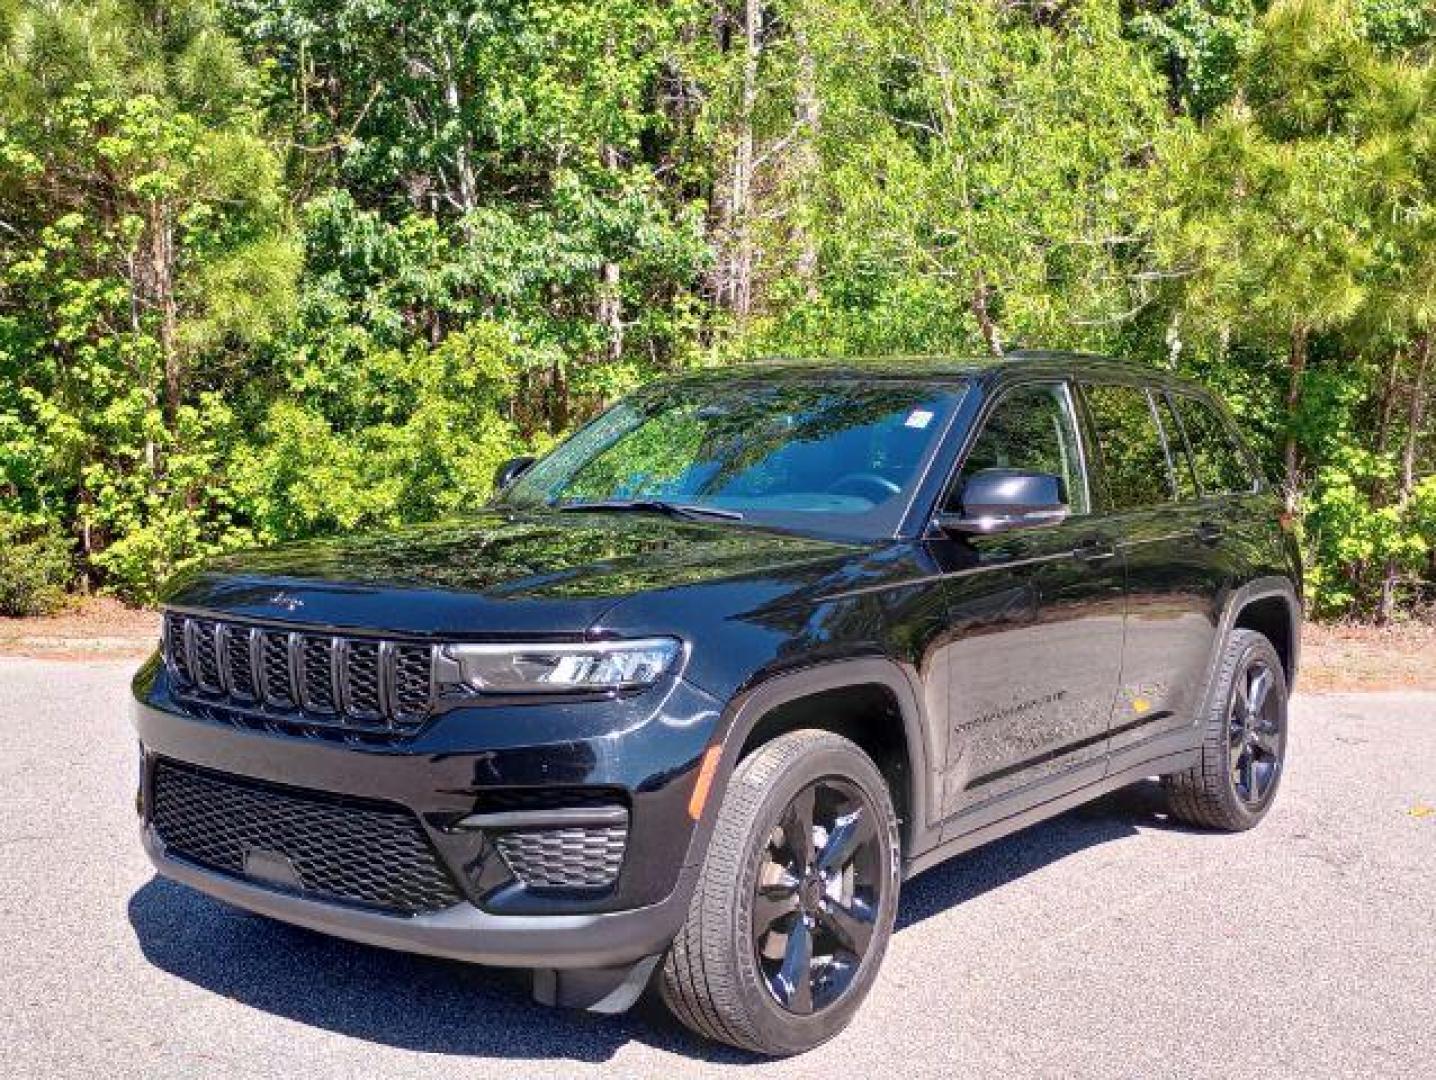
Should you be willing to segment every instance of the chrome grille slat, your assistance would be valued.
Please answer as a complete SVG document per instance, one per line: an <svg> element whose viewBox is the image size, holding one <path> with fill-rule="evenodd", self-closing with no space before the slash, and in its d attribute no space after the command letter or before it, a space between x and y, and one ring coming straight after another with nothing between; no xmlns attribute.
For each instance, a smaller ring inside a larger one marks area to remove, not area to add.
<svg viewBox="0 0 1436 1080"><path fill-rule="evenodd" d="M164 615L164 657L176 691L215 705L231 704L247 713L322 730L404 735L417 730L432 712L434 646L355 636L334 636L169 612Z"/></svg>
<svg viewBox="0 0 1436 1080"><path fill-rule="evenodd" d="M167 614L163 619L165 659L172 677L182 686L189 686L194 683L185 636L186 630L186 621L182 616Z"/></svg>
<svg viewBox="0 0 1436 1080"><path fill-rule="evenodd" d="M373 719L384 715L380 682L380 661L381 647L378 643L356 639L343 642L343 663L338 667L341 674L341 704L346 715L364 719Z"/></svg>
<svg viewBox="0 0 1436 1080"><path fill-rule="evenodd" d="M219 640L220 624L213 620L189 620L186 637L190 644L189 653L197 685L203 690L213 693L226 693L220 654L220 644Z"/></svg>
<svg viewBox="0 0 1436 1080"><path fill-rule="evenodd" d="M312 635L303 635L300 644L300 664L301 668L299 689L301 704L305 711L320 714L331 714L336 711L333 672L333 641L327 637Z"/></svg>
<svg viewBox="0 0 1436 1080"><path fill-rule="evenodd" d="M263 698L266 704L284 709L293 708L296 704L290 659L289 635L285 632L261 631L261 681L263 689Z"/></svg>
<svg viewBox="0 0 1436 1080"><path fill-rule="evenodd" d="M258 688L255 680L252 650L252 635L248 628L241 626L228 626L221 623L218 635L224 680L229 694L239 700L254 701L258 699Z"/></svg>
<svg viewBox="0 0 1436 1080"><path fill-rule="evenodd" d="M432 646L395 645L394 662L394 714L397 719L407 719L425 712L432 697Z"/></svg>
<svg viewBox="0 0 1436 1080"><path fill-rule="evenodd" d="M393 687L394 683L394 663L395 647L393 642L381 641L379 645L379 696L381 713L386 716L395 716L396 710Z"/></svg>

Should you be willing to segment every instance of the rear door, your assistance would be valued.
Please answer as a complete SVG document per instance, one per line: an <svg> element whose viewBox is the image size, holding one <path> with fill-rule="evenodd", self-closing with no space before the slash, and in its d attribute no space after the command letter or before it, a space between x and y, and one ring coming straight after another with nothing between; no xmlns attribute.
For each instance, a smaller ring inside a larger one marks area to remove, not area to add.
<svg viewBox="0 0 1436 1080"><path fill-rule="evenodd" d="M1221 556L1224 531L1201 502L1180 426L1164 392L1133 383L1087 383L1081 390L1096 438L1101 467L1100 499L1125 560L1127 601L1121 674L1111 720L1109 748L1113 756L1138 749L1190 726L1202 698L1224 595L1230 576Z"/></svg>

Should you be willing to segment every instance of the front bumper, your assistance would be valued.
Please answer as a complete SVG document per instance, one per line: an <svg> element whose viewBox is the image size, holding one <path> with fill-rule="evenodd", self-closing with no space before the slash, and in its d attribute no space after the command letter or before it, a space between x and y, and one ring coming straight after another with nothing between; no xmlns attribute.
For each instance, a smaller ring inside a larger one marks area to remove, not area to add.
<svg viewBox="0 0 1436 1080"><path fill-rule="evenodd" d="M402 917L312 900L204 869L184 860L170 858L152 826L145 825L142 834L145 849L159 874L234 906L289 923L370 945L488 965L523 968L609 968L630 964L664 950L682 925L697 869L684 867L676 890L658 903L624 911L561 915L493 915L467 903L435 914Z"/></svg>
<svg viewBox="0 0 1436 1080"><path fill-rule="evenodd" d="M360 745L267 732L188 714L168 694L164 671L151 663L136 678L133 720L143 748L140 800L145 848L159 873L233 905L344 938L401 950L502 966L554 969L610 968L635 962L664 950L683 922L701 859L700 835L686 812L700 758L715 733L720 711L712 698L681 680L625 701L457 710L437 716L412 740L381 745ZM301 791L391 804L411 811L464 900L444 910L406 915L323 899L208 866L168 849L150 816L156 764L162 760ZM496 794L596 790L619 794L630 810L627 843L616 881L609 888L578 890L533 888L514 878L484 830L462 826Z"/></svg>

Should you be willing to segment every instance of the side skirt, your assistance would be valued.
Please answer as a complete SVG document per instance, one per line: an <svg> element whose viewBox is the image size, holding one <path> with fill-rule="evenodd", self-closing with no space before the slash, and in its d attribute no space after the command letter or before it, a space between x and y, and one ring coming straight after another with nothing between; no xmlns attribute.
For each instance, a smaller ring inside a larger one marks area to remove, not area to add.
<svg viewBox="0 0 1436 1080"><path fill-rule="evenodd" d="M1113 791L1130 785L1151 776L1182 770L1194 764L1200 755L1197 749L1185 748L1180 751L1126 765L1098 780L1031 805L999 820L978 826L944 841L936 847L905 862L903 876L909 879L957 855L1045 820Z"/></svg>

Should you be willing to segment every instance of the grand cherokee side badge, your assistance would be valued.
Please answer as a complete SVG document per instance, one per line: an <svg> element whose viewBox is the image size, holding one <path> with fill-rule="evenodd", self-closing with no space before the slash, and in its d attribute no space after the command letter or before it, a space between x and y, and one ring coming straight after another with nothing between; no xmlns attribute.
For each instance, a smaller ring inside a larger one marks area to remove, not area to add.
<svg viewBox="0 0 1436 1080"><path fill-rule="evenodd" d="M304 605L304 600L281 591L270 598L270 603L284 608L289 612L293 612Z"/></svg>

